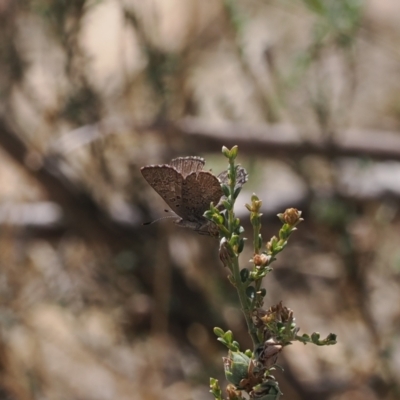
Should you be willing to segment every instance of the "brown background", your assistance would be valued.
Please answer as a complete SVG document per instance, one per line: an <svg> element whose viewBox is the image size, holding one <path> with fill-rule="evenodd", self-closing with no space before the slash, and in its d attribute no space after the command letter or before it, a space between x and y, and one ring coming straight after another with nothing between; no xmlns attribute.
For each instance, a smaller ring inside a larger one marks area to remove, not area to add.
<svg viewBox="0 0 400 400"><path fill-rule="evenodd" d="M280 361L286 372L276 372L286 399L369 400L400 399L400 290L400 213L400 6L397 0L275 0L219 0L24 1L0 0L0 399L194 399L209 399L208 384L210 375L224 381L221 357L226 353L211 332L214 325L233 330L242 346L251 346L234 294L218 257L218 241L177 227L169 219L143 228L142 223L163 216L166 206L140 175L140 166L167 162L175 156L203 155L215 174L226 168L220 146L240 145L239 160L251 176L237 203L250 242L251 230L244 205L254 191L263 201L263 231L265 242L280 229L276 214L291 206L301 209L305 218L266 280L266 307L281 301L293 310L301 332L337 333L339 344L327 348L296 343L285 350ZM248 246L241 260L244 267L253 254Z"/></svg>

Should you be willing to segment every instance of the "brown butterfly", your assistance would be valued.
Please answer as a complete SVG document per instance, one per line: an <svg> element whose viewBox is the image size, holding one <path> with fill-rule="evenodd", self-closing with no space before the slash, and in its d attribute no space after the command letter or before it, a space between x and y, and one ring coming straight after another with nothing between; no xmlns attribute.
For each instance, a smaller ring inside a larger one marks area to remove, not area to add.
<svg viewBox="0 0 400 400"><path fill-rule="evenodd" d="M203 216L204 212L208 210L211 202L215 205L219 203L223 195L221 184L228 184L228 175L227 171L222 172L218 177L214 176L211 172L203 171L205 160L199 157L182 157L171 160L170 164L145 166L141 168L142 175L153 188L164 200L170 207L175 214L181 218L175 222L179 226L192 229L201 234L213 236L218 236L218 230L215 224ZM248 176L244 168L238 167L236 186L242 186L247 180Z"/></svg>

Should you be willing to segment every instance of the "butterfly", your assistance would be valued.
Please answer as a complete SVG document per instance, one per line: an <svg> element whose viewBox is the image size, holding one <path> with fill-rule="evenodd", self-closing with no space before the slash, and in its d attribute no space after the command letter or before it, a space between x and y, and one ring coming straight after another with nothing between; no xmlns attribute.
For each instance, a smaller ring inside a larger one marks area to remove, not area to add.
<svg viewBox="0 0 400 400"><path fill-rule="evenodd" d="M218 205L223 197L223 192L220 184L228 184L228 174L225 170L217 177L208 171L204 171L205 160L203 158L191 156L192 157L181 157L173 159L169 164L145 166L141 168L141 173L146 180L163 199L180 219L175 222L178 226L192 229L201 234L213 236L218 236L218 230L215 224L203 216L204 212L208 210L211 202L215 205ZM236 186L242 186L247 180L248 175L244 168L238 167L237 174Z"/></svg>

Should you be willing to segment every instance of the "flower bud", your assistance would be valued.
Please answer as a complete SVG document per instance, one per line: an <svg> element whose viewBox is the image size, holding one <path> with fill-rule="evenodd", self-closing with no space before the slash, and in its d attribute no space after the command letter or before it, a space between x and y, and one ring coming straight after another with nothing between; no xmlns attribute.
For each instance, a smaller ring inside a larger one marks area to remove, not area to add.
<svg viewBox="0 0 400 400"><path fill-rule="evenodd" d="M228 400L240 400L244 398L241 395L241 391L237 390L236 389L234 385L230 384L228 384L226 388L226 391L228 396Z"/></svg>
<svg viewBox="0 0 400 400"><path fill-rule="evenodd" d="M283 214L278 214L278 216L282 222L287 224L291 226L295 226L296 225L301 221L303 220L301 217L302 212L294 208L289 208L288 210L287 208Z"/></svg>
<svg viewBox="0 0 400 400"><path fill-rule="evenodd" d="M232 147L230 151L230 157L232 160L236 159L238 152L238 146L236 145Z"/></svg>
<svg viewBox="0 0 400 400"><path fill-rule="evenodd" d="M269 252L272 252L277 244L278 242L278 238L275 236L274 236L269 240L271 241L267 242L266 247Z"/></svg>
<svg viewBox="0 0 400 400"><path fill-rule="evenodd" d="M249 366L251 359L242 352L235 352L229 351L228 357L223 359L226 379L236 387L239 387L240 383L243 379L247 378L248 374Z"/></svg>
<svg viewBox="0 0 400 400"><path fill-rule="evenodd" d="M265 266L268 264L270 257L266 256L268 255L261 253L263 254L255 254L252 261L257 266Z"/></svg>
<svg viewBox="0 0 400 400"><path fill-rule="evenodd" d="M228 148L224 146L222 148L222 152L225 157L229 158L230 156L230 152Z"/></svg>
<svg viewBox="0 0 400 400"><path fill-rule="evenodd" d="M257 360L265 367L269 368L275 364L277 360L278 355L282 350L283 346L278 342L274 339L270 339L265 341L263 346L259 349L257 356Z"/></svg>

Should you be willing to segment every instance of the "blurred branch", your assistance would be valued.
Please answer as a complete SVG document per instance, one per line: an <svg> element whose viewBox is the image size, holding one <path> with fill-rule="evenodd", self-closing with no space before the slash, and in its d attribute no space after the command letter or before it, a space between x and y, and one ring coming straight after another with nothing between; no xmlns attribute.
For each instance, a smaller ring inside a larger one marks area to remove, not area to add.
<svg viewBox="0 0 400 400"><path fill-rule="evenodd" d="M62 159L62 155L44 157L38 152L33 151L26 144L8 125L4 120L0 118L0 146L19 164L24 167L26 172L39 182L48 195L49 200L53 200L60 205L67 218L65 220L72 223L75 229L87 239L97 245L107 242L111 245L123 246L131 243L129 237L134 233L139 224L123 225L110 218L86 192L62 173L60 166Z"/></svg>
<svg viewBox="0 0 400 400"><path fill-rule="evenodd" d="M347 131L340 133L330 142L325 142L321 140L311 140L305 141L301 139L300 134L295 128L289 125L253 125L241 123L218 123L196 118L185 118L173 124L180 133L189 135L204 146L206 150L224 145L229 146L233 144L239 145L242 153L246 152L252 154L275 156L287 156L322 155L330 157L368 157L378 160L400 160L400 134L387 132L363 131L359 133Z"/></svg>
<svg viewBox="0 0 400 400"><path fill-rule="evenodd" d="M31 218L25 219L26 215L36 209L31 205L7 207L3 209L3 217L9 221L10 212L19 220L21 225L27 225L34 229L59 230L64 225L62 220L69 221L85 236L113 242L117 242L135 232L141 221L124 216L121 218L111 215L100 207L83 188L79 187L79 177L75 180L70 179L63 173L64 155L90 143L121 131L126 132L126 128L145 132L151 130L173 138L194 139L185 141L187 145L186 151L204 152L208 151L213 152L224 145L239 144L243 153L274 157L299 157L312 154L334 157L367 157L378 160L400 160L400 135L395 133L383 133L371 131L360 131L359 136L345 132L338 136L336 141L327 143L315 140L306 142L301 140L300 135L291 125L252 125L243 123L219 122L212 122L199 118L188 117L175 122L160 121L147 125L139 125L130 120L114 119L105 120L93 125L86 125L68 133L51 144L49 153L46 157L32 150L0 118L0 146L45 188L48 194L48 199L60 205L62 211L53 223L38 220L39 215L35 212L35 223L32 224ZM20 213L23 208L25 217Z"/></svg>
<svg viewBox="0 0 400 400"><path fill-rule="evenodd" d="M224 0L224 4L226 16L228 22L229 28L228 32L231 37L238 60L244 73L252 85L252 90L257 98L262 108L266 121L273 122L279 120L279 108L278 110L279 95L274 88L272 83L267 87L259 77L249 61L249 55L246 55L243 40L243 34L248 18L249 18L240 7L236 0ZM267 62L266 69L266 75L270 74L272 78L273 72L271 68L272 63L270 63L271 51L266 47L264 55Z"/></svg>
<svg viewBox="0 0 400 400"><path fill-rule="evenodd" d="M47 213L51 212L54 218L46 223L40 215L20 219L19 227L34 229L35 238L53 228L53 232L63 235L68 232L68 226L61 227L61 223L69 223L75 231L83 236L93 249L111 247L114 251L128 248L138 256L137 265L149 263L149 258L142 262L140 258L151 236L154 241L154 230L144 229L137 223L128 224L119 222L103 210L99 206L84 189L63 174L60 165L64 162L63 155L53 153L46 157L32 150L32 145L28 146L4 120L0 117L0 147L18 164L23 168L28 175L37 181L47 193L49 201L57 202L61 209L51 202L21 205L13 205L0 208L0 228L2 222L15 224L16 220L10 220L9 210L13 214L19 213L20 218L22 209L30 213L38 213L45 208ZM171 282L175 285L171 292L178 297L177 304L170 313L171 325L182 326L183 332L192 323L194 312L198 321L210 329L217 323L210 310L206 299L200 294L188 287L180 269L173 268ZM150 268L137 268L134 273L140 279L141 290L152 293L153 287L154 271ZM163 274L164 284L166 278Z"/></svg>
<svg viewBox="0 0 400 400"><path fill-rule="evenodd" d="M296 157L307 155L320 155L332 158L337 157L366 157L376 160L393 160L400 161L400 132L383 132L368 130L349 130L338 133L329 142L317 139L304 141L301 137L300 132L290 125L249 124L237 122L211 122L205 119L192 117L187 117L176 121L166 121L162 120L148 125L140 125L130 120L114 119L106 120L94 125L88 125L77 129L61 137L58 141L53 143L51 149L57 153L64 154L86 144L117 132L121 126L123 133L128 129L145 132L150 130L173 136L183 136L183 140L194 139L186 142L191 148L191 143L196 145L192 147L196 152L215 151L224 145L228 146L239 145L242 153L257 155L277 157L285 156Z"/></svg>

